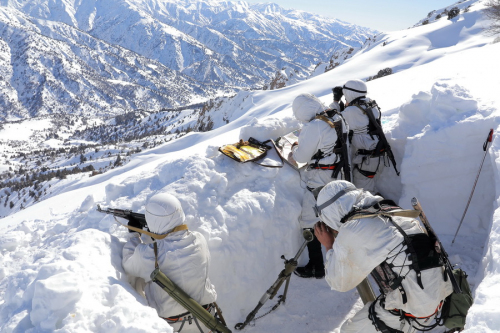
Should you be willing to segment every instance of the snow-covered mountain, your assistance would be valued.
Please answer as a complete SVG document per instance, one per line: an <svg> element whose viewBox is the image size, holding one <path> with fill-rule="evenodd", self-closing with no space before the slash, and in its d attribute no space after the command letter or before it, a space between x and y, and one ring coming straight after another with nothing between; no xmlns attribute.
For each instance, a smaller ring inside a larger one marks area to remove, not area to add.
<svg viewBox="0 0 500 333"><path fill-rule="evenodd" d="M368 78L384 68L393 68L393 74L367 82L369 94L382 108L384 129L392 145L401 173L397 178L391 168L386 168L377 180L378 191L409 209L410 199L416 195L453 261L467 271L474 294L474 303L467 320L466 332L498 332L500 328L499 292L500 238L500 140L497 134L500 130L500 68L498 64L500 44L482 33L488 22L483 15L484 1L468 0L453 4L461 9L460 14L450 20L442 17L414 28L384 35L365 51L356 53L344 63L327 72L302 82L276 90L242 92L220 104L214 101L203 113L212 121L212 131L194 132L130 156L127 163L90 178L75 174L53 183L49 190L53 192L42 201L0 220L0 331L5 332L97 332L101 331L172 332L170 328L132 287L121 265L121 251L128 232L111 218L96 211L97 204L142 212L146 201L155 193L168 192L180 198L190 229L204 234L211 252L211 280L217 289L218 302L231 329L252 310L283 268L281 256L292 257L302 243L298 218L304 187L298 174L286 165L281 169L266 168L251 163L239 164L217 152L220 145L252 137L262 140L277 137L299 127L291 112L291 102L300 93L311 92L328 104L331 100L331 88L352 78ZM333 332L363 306L355 290L344 293L331 291L324 280L304 280L292 276L286 304L246 328L245 332ZM485 163L465 219L455 243L451 245L483 156ZM495 130L494 141L486 154L481 148L491 127ZM258 314L265 314L275 303L270 299ZM24 198L22 194L9 197L15 206ZM155 116L133 114L137 119ZM168 121L158 115L157 122Z"/></svg>
<svg viewBox="0 0 500 333"><path fill-rule="evenodd" d="M2 75L0 94L0 119L19 119L58 113L98 116L118 114L137 109L158 110L162 108L188 104L193 101L204 99L213 94L215 89L197 82L191 78L152 60L119 46L111 44L64 23L33 18L11 8L0 7L0 68Z"/></svg>
<svg viewBox="0 0 500 333"><path fill-rule="evenodd" d="M0 69L3 80L0 89L0 119L12 119L61 112L86 113L121 113L138 109L155 110L189 104L245 88L262 86L276 71L284 67L308 74L310 68L337 48L359 45L376 31L332 19L294 10L286 10L274 4L266 5L214 0L203 1L117 0L84 1L10 0L0 3Z"/></svg>

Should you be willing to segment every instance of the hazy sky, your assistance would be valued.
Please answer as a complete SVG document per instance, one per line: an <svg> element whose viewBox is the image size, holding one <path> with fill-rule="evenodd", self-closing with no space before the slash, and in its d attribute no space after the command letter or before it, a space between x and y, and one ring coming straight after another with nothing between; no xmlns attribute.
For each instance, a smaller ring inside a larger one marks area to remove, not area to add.
<svg viewBox="0 0 500 333"><path fill-rule="evenodd" d="M298 9L335 18L351 23L383 31L389 31L406 29L425 17L430 11L448 6L457 2L457 0L348 0L343 1L335 0L245 0L249 3L275 3L286 9Z"/></svg>

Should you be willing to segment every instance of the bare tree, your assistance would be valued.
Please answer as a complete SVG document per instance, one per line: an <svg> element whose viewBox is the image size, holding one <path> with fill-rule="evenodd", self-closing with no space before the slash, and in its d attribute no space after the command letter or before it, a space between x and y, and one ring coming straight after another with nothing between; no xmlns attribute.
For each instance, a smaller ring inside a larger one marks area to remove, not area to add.
<svg viewBox="0 0 500 333"><path fill-rule="evenodd" d="M489 0L486 4L487 7L484 12L485 12L485 16L492 20L491 24L486 30L489 34L494 35L499 34L500 32L500 0Z"/></svg>

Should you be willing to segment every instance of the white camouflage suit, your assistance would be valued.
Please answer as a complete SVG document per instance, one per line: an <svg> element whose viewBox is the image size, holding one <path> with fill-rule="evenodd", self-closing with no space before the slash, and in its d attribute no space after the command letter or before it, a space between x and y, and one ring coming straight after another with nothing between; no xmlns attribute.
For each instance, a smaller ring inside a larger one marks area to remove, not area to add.
<svg viewBox="0 0 500 333"><path fill-rule="evenodd" d="M380 170L384 165L382 157L369 158L367 155L357 155L359 149L368 150L374 150L379 140L375 135L373 138L368 134L369 119L357 105L348 105L341 114L349 125L349 130L353 132L351 144L351 161L353 169L353 182L356 187L375 193L375 179L367 177L359 172L358 168L364 171L373 172ZM350 104L355 99L366 95L366 85L363 81L357 80L350 80L344 86L343 92L347 103ZM375 119L380 118L380 112L377 107L372 109ZM361 93L347 89L346 87L351 87L356 90L365 92ZM361 100L369 102L369 98L362 98Z"/></svg>
<svg viewBox="0 0 500 333"><path fill-rule="evenodd" d="M187 230L183 230L172 233L162 240L157 240L158 252L158 261L160 270L178 286L201 305L209 304L216 301L216 291L209 278L209 270L210 256L206 240L200 233ZM155 257L153 244L142 244L139 232L130 233L128 242L124 245L122 264L127 274L142 278L146 281L145 294L149 305L157 310L159 316L165 318L176 316L188 311L172 298L160 287L149 278L155 267ZM150 232L157 234L163 234L167 233L177 226L184 224L185 218L180 202L170 194L162 193L152 197L146 206L145 216ZM200 332L195 324L190 325L186 323L181 332ZM209 331L200 321L199 323L202 329ZM174 324L174 331L178 329L179 324Z"/></svg>
<svg viewBox="0 0 500 333"><path fill-rule="evenodd" d="M318 164L327 165L334 164L337 160L337 156L333 151L337 138L336 130L328 125L325 121L318 119L314 119L316 115L326 110L325 105L313 95L308 93L303 93L295 98L292 105L293 113L297 120L305 123L298 137L298 144L292 148L293 158L300 163L307 163L311 165L317 161L311 157L320 150L326 155L331 154L319 160ZM302 179L310 190L318 187L323 186L333 180L332 176L333 170L311 169L308 166L301 174ZM299 219L302 228L313 228L318 219L315 214L312 208L316 202L312 193L306 189L302 203L302 211Z"/></svg>
<svg viewBox="0 0 500 333"><path fill-rule="evenodd" d="M395 266L408 265L411 261L402 249L403 236L390 221L380 217L364 218L341 223L340 220L355 207L369 207L383 199L359 188L343 195L332 204L323 209L320 215L322 221L338 232L332 249L327 252L325 265L326 273L325 278L332 289L343 292L353 289L377 267L390 256L396 255L393 263ZM415 271L406 266L400 275L408 273L401 283L407 295L407 303L403 304L401 293L398 289L392 291L385 295L385 310L377 302L375 309L377 315L387 326L410 333L412 329L406 321L400 322L399 316L390 314L386 309L400 309L417 317L426 317L433 314L441 303L453 290L450 280L444 281L442 267L432 268L421 271L424 290L418 285ZM371 303L367 303L353 318L346 321L342 326L340 332L354 332L373 333L377 332L368 316L368 309ZM325 186L319 194L317 203L318 207L333 197L342 190L354 186L346 181L336 181ZM418 221L412 218L394 217L394 221L402 228L407 235L422 233L423 230Z"/></svg>

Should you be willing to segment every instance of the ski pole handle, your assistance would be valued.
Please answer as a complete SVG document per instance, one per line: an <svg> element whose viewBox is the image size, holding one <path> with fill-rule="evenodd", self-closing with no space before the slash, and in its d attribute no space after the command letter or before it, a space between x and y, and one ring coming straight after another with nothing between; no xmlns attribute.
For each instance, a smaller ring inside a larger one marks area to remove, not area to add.
<svg viewBox="0 0 500 333"><path fill-rule="evenodd" d="M486 151L488 146L488 142L492 143L493 134L494 130L492 129L490 129L488 136L484 144L483 145L483 151Z"/></svg>

